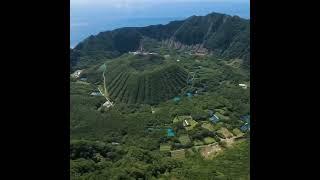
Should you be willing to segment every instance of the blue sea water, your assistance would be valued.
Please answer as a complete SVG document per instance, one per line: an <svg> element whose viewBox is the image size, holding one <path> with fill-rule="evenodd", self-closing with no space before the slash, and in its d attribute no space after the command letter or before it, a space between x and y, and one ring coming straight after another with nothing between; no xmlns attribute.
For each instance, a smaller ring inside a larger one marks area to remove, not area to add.
<svg viewBox="0 0 320 180"><path fill-rule="evenodd" d="M168 4L164 3L160 4L141 7L140 6L127 8L113 8L105 6L72 6L71 3L70 26L70 46L73 47L80 42L89 36L97 34L100 32L123 27L139 27L158 24L166 24L174 20L181 20L193 15L205 15L212 12L216 12L239 16L248 19L250 16L250 7L249 3L213 2L203 2L199 3L195 2L183 3L172 3Z"/></svg>

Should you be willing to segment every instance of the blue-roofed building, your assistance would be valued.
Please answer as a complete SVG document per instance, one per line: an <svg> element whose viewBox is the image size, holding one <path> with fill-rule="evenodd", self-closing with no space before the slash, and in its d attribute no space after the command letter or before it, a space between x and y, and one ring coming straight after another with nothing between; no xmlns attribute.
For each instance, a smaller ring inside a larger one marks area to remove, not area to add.
<svg viewBox="0 0 320 180"><path fill-rule="evenodd" d="M240 130L244 132L248 131L249 129L250 131L250 124L248 123L246 123L242 126L241 126Z"/></svg>
<svg viewBox="0 0 320 180"><path fill-rule="evenodd" d="M174 129L168 128L167 131L167 136L170 137L174 137L175 135L174 131L172 130Z"/></svg>
<svg viewBox="0 0 320 180"><path fill-rule="evenodd" d="M99 92L93 92L89 95L94 96L101 96L103 95Z"/></svg>
<svg viewBox="0 0 320 180"><path fill-rule="evenodd" d="M250 123L250 115L248 114L249 115L244 115L240 117L241 120L247 123Z"/></svg>
<svg viewBox="0 0 320 180"><path fill-rule="evenodd" d="M192 97L192 93L188 92L186 95L189 97Z"/></svg>
<svg viewBox="0 0 320 180"><path fill-rule="evenodd" d="M81 81L87 81L87 78L80 78Z"/></svg>
<svg viewBox="0 0 320 180"><path fill-rule="evenodd" d="M217 123L219 121L219 117L214 114L213 115L213 116L209 118L210 121L214 123Z"/></svg>

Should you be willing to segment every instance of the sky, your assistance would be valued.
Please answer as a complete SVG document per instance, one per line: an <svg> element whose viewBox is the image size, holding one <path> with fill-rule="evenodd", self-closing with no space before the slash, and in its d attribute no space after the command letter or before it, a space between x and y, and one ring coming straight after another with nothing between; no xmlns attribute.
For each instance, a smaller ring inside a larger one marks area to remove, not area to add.
<svg viewBox="0 0 320 180"><path fill-rule="evenodd" d="M181 3L197 2L201 3L202 2L233 2L240 3L238 2L245 3L249 3L249 0L70 0L71 5L89 5L87 4L94 5L92 4L99 5L108 5L118 7L128 7L140 4L155 3L157 4L162 3L183 2Z"/></svg>
<svg viewBox="0 0 320 180"><path fill-rule="evenodd" d="M218 12L232 15L236 15L248 19L250 16L250 0L70 0L70 26L71 30L70 41L70 46L73 47L88 36L96 34L102 31L111 30L122 27L145 26L155 24L166 24L174 20L181 20L193 15L205 15L214 12Z"/></svg>

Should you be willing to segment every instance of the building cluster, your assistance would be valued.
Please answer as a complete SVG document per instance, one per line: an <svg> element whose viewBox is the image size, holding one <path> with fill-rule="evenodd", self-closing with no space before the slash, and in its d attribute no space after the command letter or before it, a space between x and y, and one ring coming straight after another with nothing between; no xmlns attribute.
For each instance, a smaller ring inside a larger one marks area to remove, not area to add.
<svg viewBox="0 0 320 180"><path fill-rule="evenodd" d="M84 70L76 70L71 76L75 78L79 78L81 74L83 71Z"/></svg>
<svg viewBox="0 0 320 180"><path fill-rule="evenodd" d="M245 84L240 84L238 85L244 89L247 89L248 86Z"/></svg>
<svg viewBox="0 0 320 180"><path fill-rule="evenodd" d="M133 52L129 52L129 54L138 55L156 55L159 53L149 52L139 51L135 51Z"/></svg>
<svg viewBox="0 0 320 180"><path fill-rule="evenodd" d="M103 106L108 108L114 105L113 104L111 101L107 100L103 105Z"/></svg>

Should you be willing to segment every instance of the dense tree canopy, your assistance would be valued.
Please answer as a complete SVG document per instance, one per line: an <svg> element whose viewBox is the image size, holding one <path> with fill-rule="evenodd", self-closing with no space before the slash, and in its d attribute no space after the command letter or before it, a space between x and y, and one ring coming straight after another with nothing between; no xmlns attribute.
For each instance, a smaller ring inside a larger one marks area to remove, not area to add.
<svg viewBox="0 0 320 180"><path fill-rule="evenodd" d="M95 36L91 36L77 46L70 54L72 71L82 69L80 77L70 77L70 176L72 180L103 179L117 180L124 179L162 179L193 180L198 179L209 180L250 179L250 161L249 150L250 140L249 131L240 130L245 123L240 117L250 114L250 88L243 88L238 84L245 84L250 87L250 73L248 68L249 46L249 21L236 17L215 13L204 16L193 16L183 21L175 21L165 25L160 25L137 28L123 28L112 31L103 32ZM199 43L212 50L212 54L198 55L191 53L186 45L194 46ZM145 50L156 54L134 55L126 52L136 50L142 43ZM114 102L113 106L108 108L103 106L106 101L105 97L98 93L106 85L106 96ZM176 49L168 46L163 42L168 39L185 44L172 44L183 47ZM237 138L227 141L224 137L224 133ZM206 158L206 153L213 153L216 149L218 153ZM213 115L219 119L214 121ZM237 137L240 133L241 138Z"/></svg>

